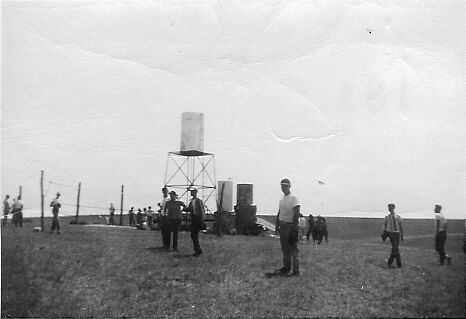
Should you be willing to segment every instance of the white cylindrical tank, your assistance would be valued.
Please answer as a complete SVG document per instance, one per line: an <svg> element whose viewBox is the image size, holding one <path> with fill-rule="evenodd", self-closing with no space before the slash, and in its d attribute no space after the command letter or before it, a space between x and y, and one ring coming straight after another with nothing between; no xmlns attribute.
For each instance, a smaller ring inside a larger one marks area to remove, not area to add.
<svg viewBox="0 0 466 319"><path fill-rule="evenodd" d="M197 151L204 152L204 118L203 113L191 112L182 112L181 138L181 142L180 151Z"/></svg>
<svg viewBox="0 0 466 319"><path fill-rule="evenodd" d="M223 197L221 209L224 211L228 212L232 212L233 207L233 182L231 181L220 181L218 182L217 195L217 199L220 205L222 188L224 184Z"/></svg>

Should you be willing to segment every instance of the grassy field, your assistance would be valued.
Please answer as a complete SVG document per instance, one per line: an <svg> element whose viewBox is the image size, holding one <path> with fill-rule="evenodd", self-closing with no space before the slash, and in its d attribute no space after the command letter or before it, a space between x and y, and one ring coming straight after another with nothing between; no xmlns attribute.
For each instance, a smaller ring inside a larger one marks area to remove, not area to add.
<svg viewBox="0 0 466 319"><path fill-rule="evenodd" d="M115 227L109 228L67 224L62 220L62 234L36 233L31 230L40 223L37 219L16 230L11 224L2 229L2 262L1 317L176 317L201 318L236 317L240 318L275 317L465 317L465 296L463 238L464 222L450 223L450 235L447 240L447 252L454 258L451 266L438 266L438 257L433 248L432 221L405 222L406 235L401 247L403 269L387 269L384 260L389 255L390 245L380 240L380 220L352 219L329 219L330 242L317 247L305 244L300 245L301 277L265 279L264 272L281 267L281 252L278 240L267 236L226 236L200 235L205 254L198 258L192 257L192 246L189 233L180 233L179 253L167 253L157 249L161 244L160 232ZM47 219L46 230L51 225Z"/></svg>

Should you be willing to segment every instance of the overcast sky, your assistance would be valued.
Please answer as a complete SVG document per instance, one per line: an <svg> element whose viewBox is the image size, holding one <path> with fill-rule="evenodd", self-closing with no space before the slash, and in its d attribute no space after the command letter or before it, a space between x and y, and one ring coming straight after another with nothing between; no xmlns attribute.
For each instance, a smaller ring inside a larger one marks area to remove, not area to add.
<svg viewBox="0 0 466 319"><path fill-rule="evenodd" d="M398 213L405 217L432 217L434 204L442 204L447 218L465 218L465 117L465 41L466 1L194 1L100 1L2 2L2 60L1 175L2 195L17 196L19 184L23 186L25 208L34 210L40 207L40 170L45 170L46 204L60 190L63 203L76 204L78 182L82 182L81 205L107 207L112 201L119 209L120 187L125 184L125 208L153 206L160 201L168 153L180 149L181 112L204 112L205 135L204 151L215 154L217 179L254 184L254 200L259 214L276 214L281 193L279 182L285 176L291 180L293 192L301 202L302 212L332 216L384 216L388 202L396 203ZM74 206L64 206L64 214L75 214ZM101 209L82 209L83 213L107 212Z"/></svg>

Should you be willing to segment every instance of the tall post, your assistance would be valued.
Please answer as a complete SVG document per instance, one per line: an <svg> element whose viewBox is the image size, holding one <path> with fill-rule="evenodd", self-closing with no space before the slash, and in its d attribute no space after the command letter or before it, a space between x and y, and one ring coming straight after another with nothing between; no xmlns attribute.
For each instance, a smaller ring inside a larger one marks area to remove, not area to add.
<svg viewBox="0 0 466 319"><path fill-rule="evenodd" d="M120 226L124 225L123 224L123 206L124 190L124 185L122 185L121 188L121 196L120 213Z"/></svg>
<svg viewBox="0 0 466 319"><path fill-rule="evenodd" d="M19 196L18 197L22 199L22 185L20 185L19 188Z"/></svg>
<svg viewBox="0 0 466 319"><path fill-rule="evenodd" d="M76 212L75 222L77 225L78 221L79 212L80 204L80 194L81 186L81 182L79 182L78 187L77 201Z"/></svg>
<svg viewBox="0 0 466 319"><path fill-rule="evenodd" d="M43 180L44 172L45 171L41 170L41 178L40 182L41 192L41 230L43 233L44 229L44 201L43 184Z"/></svg>

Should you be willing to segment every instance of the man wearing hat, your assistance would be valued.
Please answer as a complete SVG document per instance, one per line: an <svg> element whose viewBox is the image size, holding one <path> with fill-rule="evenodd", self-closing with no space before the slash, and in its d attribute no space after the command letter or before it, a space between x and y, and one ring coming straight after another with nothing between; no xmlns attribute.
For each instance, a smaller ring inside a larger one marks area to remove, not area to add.
<svg viewBox="0 0 466 319"><path fill-rule="evenodd" d="M169 247L165 246L168 252L170 248L170 237L173 232L173 242L172 249L173 247L173 252L178 251L178 231L182 213L182 208L180 207L186 208L186 205L181 201L177 200L177 194L174 190L169 192L170 200L166 202L165 207L166 214L167 218L168 230L167 236L168 236L167 242Z"/></svg>
<svg viewBox="0 0 466 319"><path fill-rule="evenodd" d="M58 201L60 194L58 191L54 200L50 203L50 207L52 207L52 212L53 216L51 228L50 234L51 232L52 234L55 229L57 230L57 234L60 234L60 229L59 214L59 210L61 206L61 205Z"/></svg>
<svg viewBox="0 0 466 319"><path fill-rule="evenodd" d="M440 205L435 205L434 211L435 215L435 228L436 232L435 241L435 246L436 250L439 254L440 260L440 265L444 265L446 259L449 266L451 263L451 257L446 254L445 248L445 244L447 236L447 221L441 212L442 206Z"/></svg>
<svg viewBox="0 0 466 319"><path fill-rule="evenodd" d="M160 208L159 227L161 232L162 238L162 245L163 243L162 249L169 251L170 247L169 228L168 219L166 215L165 207L168 200L168 190L167 186L162 188L163 198L161 203L160 206L159 204Z"/></svg>
<svg viewBox="0 0 466 319"><path fill-rule="evenodd" d="M205 224L203 220L205 211L203 203L201 199L197 198L198 189L192 187L191 192L192 199L186 209L184 210L191 213L191 237L193 244L194 248L194 252L193 256L200 256L203 252L200 246L199 239L199 233Z"/></svg>
<svg viewBox="0 0 466 319"><path fill-rule="evenodd" d="M383 230L388 236L392 245L391 254L387 261L388 266L390 269L395 258L396 259L397 267L402 268L400 252L399 250L400 238L403 242L403 236L402 219L400 215L396 215L394 211L395 209L395 204L392 203L388 204L389 215L385 216L384 221L384 228Z"/></svg>
<svg viewBox="0 0 466 319"><path fill-rule="evenodd" d="M275 272L281 275L288 275L292 269L292 276L299 276L300 273L298 255L299 251L297 243L298 243L298 239L299 227L298 222L300 214L300 205L297 198L291 194L290 190L291 186L289 179L285 178L280 181L282 193L283 191L284 196L279 202L279 209L276 221L276 233L279 233L281 246L283 255L283 267Z"/></svg>

